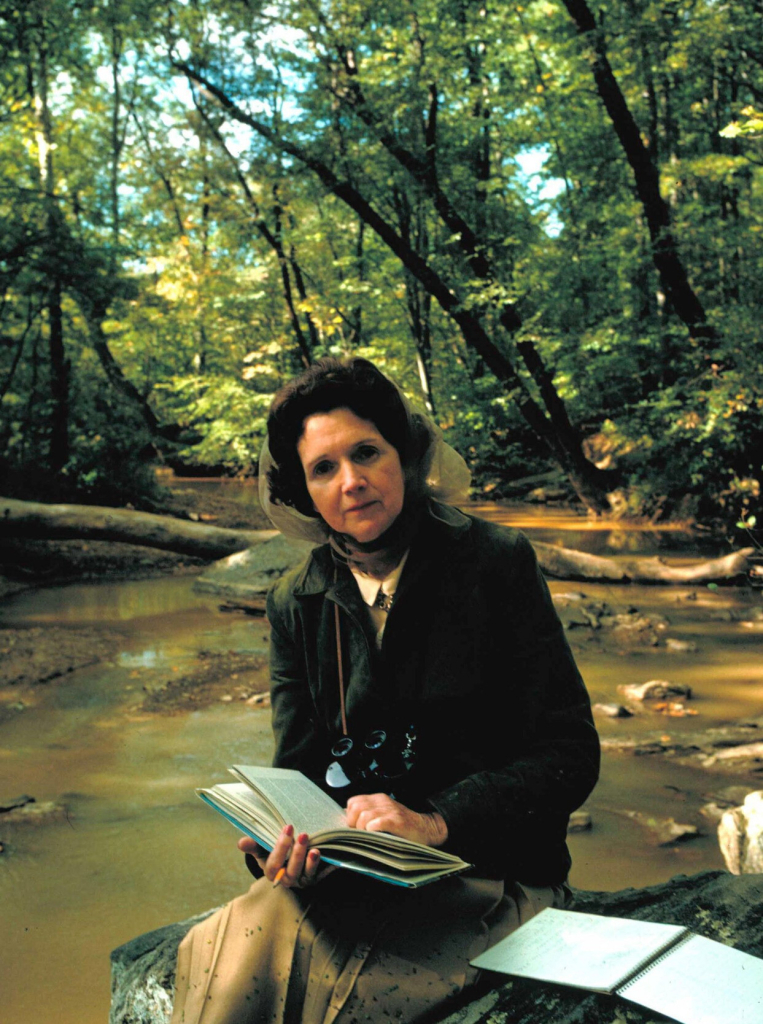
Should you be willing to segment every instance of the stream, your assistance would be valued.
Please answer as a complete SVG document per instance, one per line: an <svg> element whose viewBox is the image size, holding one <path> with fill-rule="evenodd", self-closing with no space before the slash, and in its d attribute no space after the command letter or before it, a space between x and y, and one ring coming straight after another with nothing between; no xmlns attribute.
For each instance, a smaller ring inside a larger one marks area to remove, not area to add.
<svg viewBox="0 0 763 1024"><path fill-rule="evenodd" d="M247 888L248 876L235 849L236 832L196 798L193 787L225 781L227 763L268 763L271 751L269 710L242 702L219 702L207 709L172 715L149 714L138 709L141 694L155 676L189 668L202 653L234 651L265 655L269 630L265 619L221 611L214 597L194 593L192 576L176 576L157 580L44 588L23 592L0 602L0 627L99 625L117 631L123 638L113 660L79 670L45 688L43 700L0 725L0 798L25 794L65 804L66 812L54 821L0 831L7 848L0 858L0 1017L5 1024L106 1024L109 1001L109 951L134 936L218 905ZM667 636L695 644L696 650L670 651L663 645L617 651L617 645L597 643L586 630L569 634L593 702L621 702L616 686L658 678L692 685L697 716L672 719L647 712L630 719L597 718L602 736L633 735L659 728L671 735L763 714L762 620L749 624L750 612L761 607L762 593L745 588L595 586L553 581L553 593L583 592L589 599L668 618ZM677 765L663 758L607 754L600 783L587 804L594 828L569 837L573 858L571 884L587 889L614 889L658 883L676 874L724 867L713 828L697 813L710 794L745 779ZM489 505L469 510L526 530L531 538L612 556L658 553L677 562L724 552L698 551L696 539L678 531L598 527L567 513ZM629 809L700 825L704 835L680 845L658 847L645 829L621 813Z"/></svg>

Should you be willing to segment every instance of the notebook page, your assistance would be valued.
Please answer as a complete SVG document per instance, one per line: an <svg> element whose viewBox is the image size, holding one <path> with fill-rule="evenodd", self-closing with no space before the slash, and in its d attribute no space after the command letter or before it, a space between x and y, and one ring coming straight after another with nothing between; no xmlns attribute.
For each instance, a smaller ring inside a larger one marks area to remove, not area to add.
<svg viewBox="0 0 763 1024"><path fill-rule="evenodd" d="M471 962L479 968L602 992L612 992L621 981L686 932L683 927L551 909L548 908Z"/></svg>
<svg viewBox="0 0 763 1024"><path fill-rule="evenodd" d="M618 990L624 998L671 1017L683 1024L761 1024L763 1020L763 960L719 943L693 934L687 941L681 943L641 975Z"/></svg>

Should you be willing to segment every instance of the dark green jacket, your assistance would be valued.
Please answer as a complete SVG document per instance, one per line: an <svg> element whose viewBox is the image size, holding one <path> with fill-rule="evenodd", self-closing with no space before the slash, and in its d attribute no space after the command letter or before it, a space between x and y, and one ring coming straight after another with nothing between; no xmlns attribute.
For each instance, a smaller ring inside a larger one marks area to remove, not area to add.
<svg viewBox="0 0 763 1024"><path fill-rule="evenodd" d="M599 750L588 698L530 544L522 533L461 514L454 508L433 503L411 547L384 634L382 650L376 654L370 619L349 570L336 566L328 545L315 549L305 564L278 580L268 596L268 616L271 626L271 688L277 766L298 768L322 784L331 745L341 733L334 607L339 604L349 732L362 737L369 729L417 725L417 765L394 796L416 809L437 808L449 826L448 848L474 864L480 874L538 885L558 884L566 878L570 863L565 840L568 815L585 800L598 778Z"/></svg>

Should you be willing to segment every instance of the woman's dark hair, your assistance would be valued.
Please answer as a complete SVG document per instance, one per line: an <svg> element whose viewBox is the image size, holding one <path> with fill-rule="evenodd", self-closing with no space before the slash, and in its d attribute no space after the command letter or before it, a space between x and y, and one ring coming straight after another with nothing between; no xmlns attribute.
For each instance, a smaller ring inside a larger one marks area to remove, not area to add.
<svg viewBox="0 0 763 1024"><path fill-rule="evenodd" d="M432 437L425 420L417 414L409 414L396 386L369 361L361 358L346 359L325 358L316 362L277 393L271 406L267 424L269 448L274 464L268 472L271 500L294 508L306 515L315 516L297 446L303 432L305 419L313 414L330 412L339 408L348 408L359 418L372 422L383 438L397 450L406 479L406 501L424 493Z"/></svg>

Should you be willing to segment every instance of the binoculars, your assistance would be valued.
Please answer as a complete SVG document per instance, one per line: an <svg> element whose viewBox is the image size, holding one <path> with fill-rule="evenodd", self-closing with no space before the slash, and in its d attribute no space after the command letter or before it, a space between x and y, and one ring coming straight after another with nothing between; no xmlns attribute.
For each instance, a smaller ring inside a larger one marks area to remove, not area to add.
<svg viewBox="0 0 763 1024"><path fill-rule="evenodd" d="M327 785L333 788L341 788L370 779L378 779L380 783L403 776L412 768L415 758L416 733L413 726L409 726L404 732L395 737L383 729L371 730L362 742L345 735L339 738L331 748L332 760L327 769L325 777Z"/></svg>

